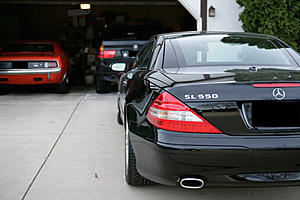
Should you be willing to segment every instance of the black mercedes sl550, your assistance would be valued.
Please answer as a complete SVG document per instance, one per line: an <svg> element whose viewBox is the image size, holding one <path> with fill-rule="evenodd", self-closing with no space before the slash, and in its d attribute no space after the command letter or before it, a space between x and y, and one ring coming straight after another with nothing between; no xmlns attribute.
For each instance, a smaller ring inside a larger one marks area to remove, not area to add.
<svg viewBox="0 0 300 200"><path fill-rule="evenodd" d="M236 33L182 32L153 36L138 54L132 70L125 73L120 77L118 97L118 121L125 125L125 173L127 184L137 186L148 185L154 182L167 185L179 185L183 187L196 189L208 186L229 185L233 186L268 185L295 185L300 183L300 54L280 40L272 36L246 33Z"/></svg>

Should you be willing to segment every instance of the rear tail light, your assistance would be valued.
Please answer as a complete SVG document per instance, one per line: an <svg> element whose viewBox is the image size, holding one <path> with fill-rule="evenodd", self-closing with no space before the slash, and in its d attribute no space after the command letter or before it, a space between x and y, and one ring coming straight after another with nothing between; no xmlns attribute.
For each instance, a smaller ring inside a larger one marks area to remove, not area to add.
<svg viewBox="0 0 300 200"><path fill-rule="evenodd" d="M136 64L136 62L134 62L133 65L133 70L135 68Z"/></svg>
<svg viewBox="0 0 300 200"><path fill-rule="evenodd" d="M116 50L104 50L104 48L102 45L99 49L99 52L97 57L100 58L114 58L116 54Z"/></svg>
<svg viewBox="0 0 300 200"><path fill-rule="evenodd" d="M5 62L0 62L0 69L11 69L12 67L12 62L7 62L3 61Z"/></svg>
<svg viewBox="0 0 300 200"><path fill-rule="evenodd" d="M49 61L43 62L35 61L37 62L33 61L35 62L28 62L28 67L29 69L42 68L57 68L58 66L57 62L55 61Z"/></svg>
<svg viewBox="0 0 300 200"><path fill-rule="evenodd" d="M159 128L171 131L182 132L205 133L223 133L212 125L202 117L195 112L180 101L168 93L164 92L158 96L154 101L148 110L147 117L150 123Z"/></svg>
<svg viewBox="0 0 300 200"><path fill-rule="evenodd" d="M57 62L48 62L48 68L54 68L58 67Z"/></svg>

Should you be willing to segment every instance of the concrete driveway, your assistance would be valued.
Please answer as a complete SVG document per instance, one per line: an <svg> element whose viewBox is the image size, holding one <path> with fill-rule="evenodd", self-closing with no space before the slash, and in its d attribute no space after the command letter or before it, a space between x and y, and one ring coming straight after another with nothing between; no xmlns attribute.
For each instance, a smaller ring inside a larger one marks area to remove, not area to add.
<svg viewBox="0 0 300 200"><path fill-rule="evenodd" d="M129 199L133 200L182 199L220 199L224 200L229 199L251 199L255 200L262 199L300 199L300 187L236 188L208 188L200 190L187 190L159 185L139 188L129 186L124 182L123 127L116 123L116 93L100 95L94 92L94 86L87 89L76 88L66 95L60 95L49 92L31 91L16 91L0 96L0 200L78 200L90 200L94 199L113 200Z"/></svg>

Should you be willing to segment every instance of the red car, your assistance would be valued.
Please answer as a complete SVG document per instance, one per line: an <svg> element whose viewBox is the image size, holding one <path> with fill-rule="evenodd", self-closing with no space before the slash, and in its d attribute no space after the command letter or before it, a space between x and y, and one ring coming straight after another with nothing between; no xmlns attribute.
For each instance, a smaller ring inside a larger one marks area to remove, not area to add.
<svg viewBox="0 0 300 200"><path fill-rule="evenodd" d="M16 41L18 42L13 42L0 49L0 86L17 85L42 85L46 84L55 86L58 93L68 93L69 89L69 59L58 42L52 41Z"/></svg>

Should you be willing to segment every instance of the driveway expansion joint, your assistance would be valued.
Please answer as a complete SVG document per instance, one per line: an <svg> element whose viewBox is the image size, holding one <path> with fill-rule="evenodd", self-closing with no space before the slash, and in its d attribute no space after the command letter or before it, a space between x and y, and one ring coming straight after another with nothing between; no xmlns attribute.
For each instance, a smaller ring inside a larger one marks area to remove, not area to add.
<svg viewBox="0 0 300 200"><path fill-rule="evenodd" d="M79 106L84 100L85 99L87 94L83 94L85 95L82 95L72 112L63 128L59 135L55 141L55 142L50 150L42 164L37 172L34 177L27 189L21 200L25 200L26 197L32 186L42 170L55 148L60 139L65 131L67 127L74 115Z"/></svg>

